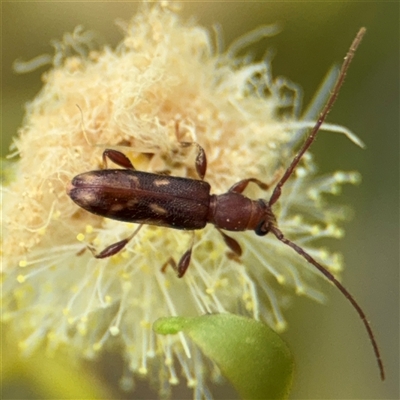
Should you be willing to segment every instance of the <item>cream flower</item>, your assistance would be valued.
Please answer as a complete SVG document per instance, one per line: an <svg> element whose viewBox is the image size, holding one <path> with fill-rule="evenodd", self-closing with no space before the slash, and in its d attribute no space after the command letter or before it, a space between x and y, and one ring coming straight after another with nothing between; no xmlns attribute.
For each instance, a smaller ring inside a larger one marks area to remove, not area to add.
<svg viewBox="0 0 400 400"><path fill-rule="evenodd" d="M211 225L196 233L191 265L183 279L177 279L172 268L161 271L162 266L171 256L177 261L191 245L192 233L146 225L123 251L110 258L98 260L85 248L89 243L99 251L131 234L136 226L95 216L79 208L66 194L66 188L73 177L80 173L101 168L103 149L114 148L126 153L138 171L169 171L172 175L197 178L194 166L195 151L180 148L179 142L197 142L204 148L208 159L207 180L216 194L225 192L237 181L250 177L271 183L289 163L301 139L300 135L311 123L298 115L298 91L290 81L272 78L268 61L252 62L237 56L237 51L249 43L243 38L222 54L215 53L209 32L203 28L183 21L173 12L161 6L143 9L125 28L125 37L116 49L92 50L92 37L79 29L57 44L52 68L44 76L44 88L27 107L25 121L13 146L19 157L11 172L15 178L3 191L3 274L3 318L16 328L21 349L29 353L43 341L53 350L63 343L87 357L92 357L104 348L118 341L130 370L157 379L160 392L166 393L179 381L180 370L198 398L207 394L202 354L182 336L155 336L150 327L159 317L228 312L242 314L265 321L279 332L287 326L282 312L293 292L321 301L323 296L319 289L320 273L272 235L260 237L251 232L232 234L244 251L240 260L231 258L218 231ZM286 185L275 211L280 229L336 275L342 270L341 256L319 247L317 239L329 237L340 238L344 232L336 224L346 216L345 208L327 204L325 194L338 194L343 183L358 183L359 174L339 172L326 176L318 176L311 155L307 154L293 177ZM270 194L250 185L245 194L252 198L269 198ZM269 34L274 28L264 28L247 37ZM122 384L128 388L133 378L126 378Z"/></svg>

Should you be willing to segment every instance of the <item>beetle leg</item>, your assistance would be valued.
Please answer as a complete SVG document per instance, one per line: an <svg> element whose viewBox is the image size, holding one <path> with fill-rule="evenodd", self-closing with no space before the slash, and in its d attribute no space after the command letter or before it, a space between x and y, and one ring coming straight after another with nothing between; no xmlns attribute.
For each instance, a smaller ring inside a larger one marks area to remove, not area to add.
<svg viewBox="0 0 400 400"><path fill-rule="evenodd" d="M140 230L142 228L143 224L141 224L129 237L117 242L110 245L104 249L99 253L96 253L94 249L90 246L88 246L89 249L92 253L95 258L101 259L110 257L116 254L122 250L129 242Z"/></svg>
<svg viewBox="0 0 400 400"><path fill-rule="evenodd" d="M160 270L161 270L162 273L165 273L168 266L170 265L174 270L175 271L177 271L177 266L175 261L171 256L162 266Z"/></svg>
<svg viewBox="0 0 400 400"><path fill-rule="evenodd" d="M192 247L184 253L180 260L178 264L176 264L176 261L171 257L165 262L161 268L161 273L165 273L168 266L171 266L176 273L178 277L179 278L183 277L190 264L191 257L192 251Z"/></svg>
<svg viewBox="0 0 400 400"><path fill-rule="evenodd" d="M249 179L244 179L236 183L228 190L229 192L242 193L246 188L250 182L257 184L262 190L267 190L273 185L265 183L255 178L247 178Z"/></svg>
<svg viewBox="0 0 400 400"><path fill-rule="evenodd" d="M183 277L187 270L190 264L192 252L194 244L194 233L193 231L192 242L190 248L184 253L178 263L177 265L175 261L171 256L166 262L165 262L161 268L161 272L165 273L166 269L169 265L173 268L179 278Z"/></svg>
<svg viewBox="0 0 400 400"><path fill-rule="evenodd" d="M102 154L104 168L107 168L107 158L109 159L116 164L127 169L130 169L135 170L134 166L125 154L119 151L111 149L108 149L104 150L103 155Z"/></svg>
<svg viewBox="0 0 400 400"><path fill-rule="evenodd" d="M205 152L203 148L196 142L180 142L179 139L180 138L179 131L180 119L176 119L175 122L175 133L178 141L181 146L186 148L187 147L195 145L198 149L198 152L196 158L195 165L196 171L201 180L203 180L206 173L207 165L207 161Z"/></svg>
<svg viewBox="0 0 400 400"><path fill-rule="evenodd" d="M247 187L250 182L254 183L260 187L261 189L266 191L271 187L275 185L275 184L278 180L281 174L281 170L279 168L276 172L272 182L268 183L263 182L255 178L250 178L244 179L234 184L228 191L229 192L242 193Z"/></svg>
<svg viewBox="0 0 400 400"><path fill-rule="evenodd" d="M178 264L177 271L178 278L179 278L183 277L190 264L193 246L194 245L192 245L189 250L186 251L181 258Z"/></svg>
<svg viewBox="0 0 400 400"><path fill-rule="evenodd" d="M221 229L217 228L218 231L222 236L225 243L234 254L240 257L242 254L242 250L240 245L236 240L224 233Z"/></svg>
<svg viewBox="0 0 400 400"><path fill-rule="evenodd" d="M207 160L206 155L204 150L198 143L194 142L180 142L180 145L185 148L193 145L197 146L198 150L198 152L196 158L195 165L196 171L201 180L203 180L206 173L207 167Z"/></svg>

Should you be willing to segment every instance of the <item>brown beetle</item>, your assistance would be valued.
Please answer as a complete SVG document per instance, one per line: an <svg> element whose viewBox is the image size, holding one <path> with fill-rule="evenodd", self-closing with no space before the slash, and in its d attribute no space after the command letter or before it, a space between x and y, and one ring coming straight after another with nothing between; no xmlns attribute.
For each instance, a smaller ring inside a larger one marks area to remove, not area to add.
<svg viewBox="0 0 400 400"><path fill-rule="evenodd" d="M331 95L305 142L274 188L269 200L260 199L253 200L241 194L249 183L255 183L264 191L271 186L254 178L244 179L233 185L226 193L219 195L210 194L210 185L203 180L207 166L206 156L203 148L196 143L180 142L183 147L194 145L198 146L198 153L195 164L200 180L191 179L136 171L129 159L119 151L107 149L103 154L104 165L108 158L125 169L107 169L88 172L76 176L66 191L72 200L87 211L104 217L127 222L133 222L141 224L137 230L127 238L109 246L98 254L91 249L96 258L105 258L120 252L134 236L143 224L162 226L175 229L190 230L203 229L207 223L215 224L228 247L239 257L243 251L237 241L225 234L222 230L233 231L254 230L257 235L265 235L270 232L279 240L290 247L314 266L339 289L356 310L366 329L374 351L382 381L385 377L384 369L377 343L369 323L363 311L354 298L340 282L325 268L299 246L285 237L278 227L272 208L280 197L282 188L294 171L302 157L311 145L337 97L352 58L365 32L365 28L361 28L347 53ZM184 275L190 263L193 245L184 253L177 266L173 260L169 260L180 278Z"/></svg>

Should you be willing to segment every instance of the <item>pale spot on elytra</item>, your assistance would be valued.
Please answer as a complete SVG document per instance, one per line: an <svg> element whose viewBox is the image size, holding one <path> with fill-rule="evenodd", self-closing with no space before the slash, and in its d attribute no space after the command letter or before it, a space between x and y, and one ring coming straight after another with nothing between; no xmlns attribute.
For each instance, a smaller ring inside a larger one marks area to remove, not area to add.
<svg viewBox="0 0 400 400"><path fill-rule="evenodd" d="M166 186L170 184L170 181L167 179L158 179L160 180L155 180L154 182L155 186L159 187L160 186Z"/></svg>
<svg viewBox="0 0 400 400"><path fill-rule="evenodd" d="M113 204L111 207L110 205L109 212L112 214L122 210L124 207L125 209L125 205L123 204L117 203L119 204Z"/></svg>
<svg viewBox="0 0 400 400"><path fill-rule="evenodd" d="M158 214L165 215L167 214L167 210L164 208L158 205L158 204L153 203L149 205L149 208L153 211Z"/></svg>

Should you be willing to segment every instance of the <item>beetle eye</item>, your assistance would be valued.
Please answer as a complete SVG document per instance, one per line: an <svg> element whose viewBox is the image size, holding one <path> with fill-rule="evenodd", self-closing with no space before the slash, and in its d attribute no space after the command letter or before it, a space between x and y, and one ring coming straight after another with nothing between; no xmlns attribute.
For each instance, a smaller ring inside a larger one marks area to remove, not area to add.
<svg viewBox="0 0 400 400"><path fill-rule="evenodd" d="M263 236L267 234L270 231L269 224L266 224L266 221L262 220L258 225L255 230L255 233L259 236Z"/></svg>

